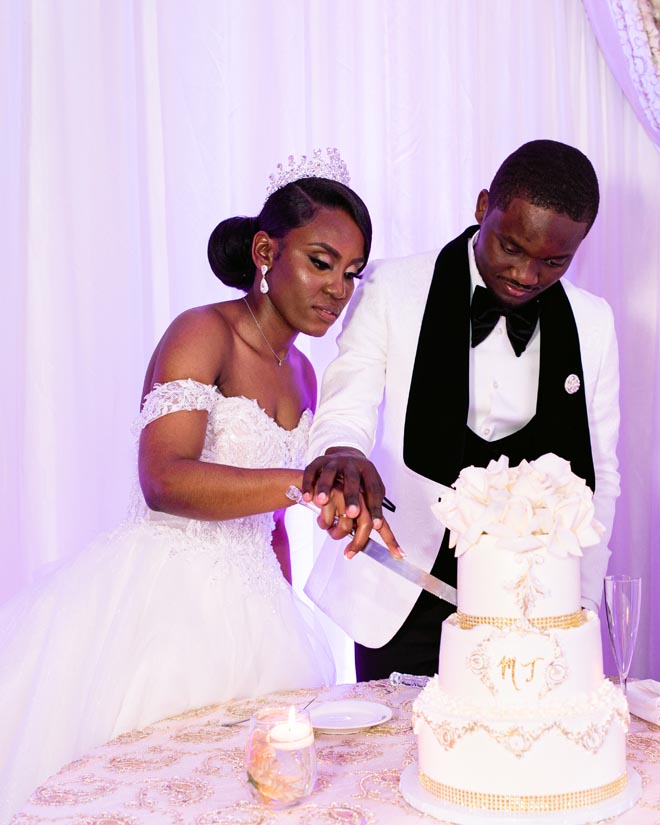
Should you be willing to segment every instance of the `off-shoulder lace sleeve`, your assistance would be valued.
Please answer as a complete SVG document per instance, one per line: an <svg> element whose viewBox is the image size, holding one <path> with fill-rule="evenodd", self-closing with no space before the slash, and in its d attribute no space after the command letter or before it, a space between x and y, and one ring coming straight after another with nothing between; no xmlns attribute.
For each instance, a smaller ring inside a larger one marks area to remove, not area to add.
<svg viewBox="0 0 660 825"><path fill-rule="evenodd" d="M210 411L218 397L218 389L213 385L208 385L189 379L183 379L156 385L145 397L144 404L136 423L138 431L154 420L168 414L179 411L203 410Z"/></svg>

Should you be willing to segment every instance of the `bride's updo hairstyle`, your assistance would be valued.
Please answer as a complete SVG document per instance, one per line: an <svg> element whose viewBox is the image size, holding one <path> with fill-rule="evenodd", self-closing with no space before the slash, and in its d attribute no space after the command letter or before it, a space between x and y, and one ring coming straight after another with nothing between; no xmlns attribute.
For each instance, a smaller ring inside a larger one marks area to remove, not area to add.
<svg viewBox="0 0 660 825"><path fill-rule="evenodd" d="M365 266L370 252L372 239L372 224L366 205L354 191L340 182L324 178L307 177L289 183L273 192L266 200L258 217L235 217L227 219L218 224L211 234L208 245L208 257L212 271L224 284L247 292L252 287L256 271L252 256L252 241L257 231L263 231L273 238L283 239L292 230L308 224L321 208L339 209L353 219L363 235Z"/></svg>

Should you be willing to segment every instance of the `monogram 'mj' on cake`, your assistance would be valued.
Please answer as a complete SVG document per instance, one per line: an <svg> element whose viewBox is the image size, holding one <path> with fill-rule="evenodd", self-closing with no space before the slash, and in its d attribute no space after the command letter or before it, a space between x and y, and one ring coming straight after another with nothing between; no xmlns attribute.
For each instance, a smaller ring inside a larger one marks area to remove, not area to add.
<svg viewBox="0 0 660 825"><path fill-rule="evenodd" d="M412 722L417 736L419 781L425 790L444 803L488 811L517 812L550 812L599 804L622 793L626 786L625 736L630 718L624 694L604 677L599 619L593 612L580 609L580 548L598 543L602 527L594 517L591 490L570 469L569 463L553 454L510 468L506 456L484 468L467 467L433 510L450 532L458 563L458 610L443 623L438 672L414 701Z"/></svg>

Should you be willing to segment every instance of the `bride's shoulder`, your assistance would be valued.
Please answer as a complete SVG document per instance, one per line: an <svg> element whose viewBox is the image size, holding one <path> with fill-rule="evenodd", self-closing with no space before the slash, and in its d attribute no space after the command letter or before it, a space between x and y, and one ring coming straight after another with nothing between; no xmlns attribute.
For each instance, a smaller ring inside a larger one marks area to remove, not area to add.
<svg viewBox="0 0 660 825"><path fill-rule="evenodd" d="M224 304L213 304L185 310L171 322L157 346L156 355L158 368L155 380L167 380L172 377L190 376L207 383L218 383L219 373L224 358L232 353L234 338L231 311L227 311Z"/></svg>
<svg viewBox="0 0 660 825"><path fill-rule="evenodd" d="M177 315L167 329L166 336L182 336L206 339L208 335L224 335L229 333L232 328L233 309L231 305L234 302L222 302L190 308Z"/></svg>

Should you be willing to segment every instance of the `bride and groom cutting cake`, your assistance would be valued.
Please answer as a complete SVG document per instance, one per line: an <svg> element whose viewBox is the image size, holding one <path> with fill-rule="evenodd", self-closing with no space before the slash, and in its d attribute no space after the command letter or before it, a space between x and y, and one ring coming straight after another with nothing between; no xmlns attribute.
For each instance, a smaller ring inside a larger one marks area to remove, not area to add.
<svg viewBox="0 0 660 825"><path fill-rule="evenodd" d="M185 312L166 333L149 366L139 423L141 489L136 487L135 519L77 564L76 573L60 572L58 585L21 596L4 614L16 632L3 642L2 687L12 709L2 739L8 766L1 780L6 810L67 758L126 729L197 704L224 700L226 694L332 682L334 667L322 634L279 571L288 572L288 546L281 527L286 488L293 484L323 509L319 521L337 540L351 535L345 553L327 541L307 584L306 593L355 640L358 679L380 678L395 670L432 675L437 671L441 624L455 609L357 554L374 527L396 558L403 548L411 562L456 586L456 561L430 508L465 466L483 466L505 454L512 466L548 453L563 457L594 492L595 513L605 530L580 560L581 606L598 608L619 481L616 454L619 419L617 346L611 311L605 301L561 279L599 210L598 182L589 160L573 146L542 140L525 144L510 155L477 199L475 224L437 252L372 265L349 306L336 357L324 376L320 405L312 422L317 390L311 365L292 345L298 332L321 336L346 306L370 254L371 228L365 206L347 186L339 158L331 153L305 184L295 163L282 170L259 218L226 221L212 235L208 253L216 275L245 292L245 298ZM44 725L55 724L47 704L57 679L68 700L57 729L44 738ZM71 690L70 649L89 651L81 690ZM26 778L19 773L38 734L50 743ZM397 511L383 519L383 477ZM140 652L135 628L148 630L149 650ZM118 685L117 673L127 674L130 685ZM178 649L186 654L177 664L170 654ZM65 620L53 618L63 603ZM164 610L151 604L156 591Z"/></svg>

